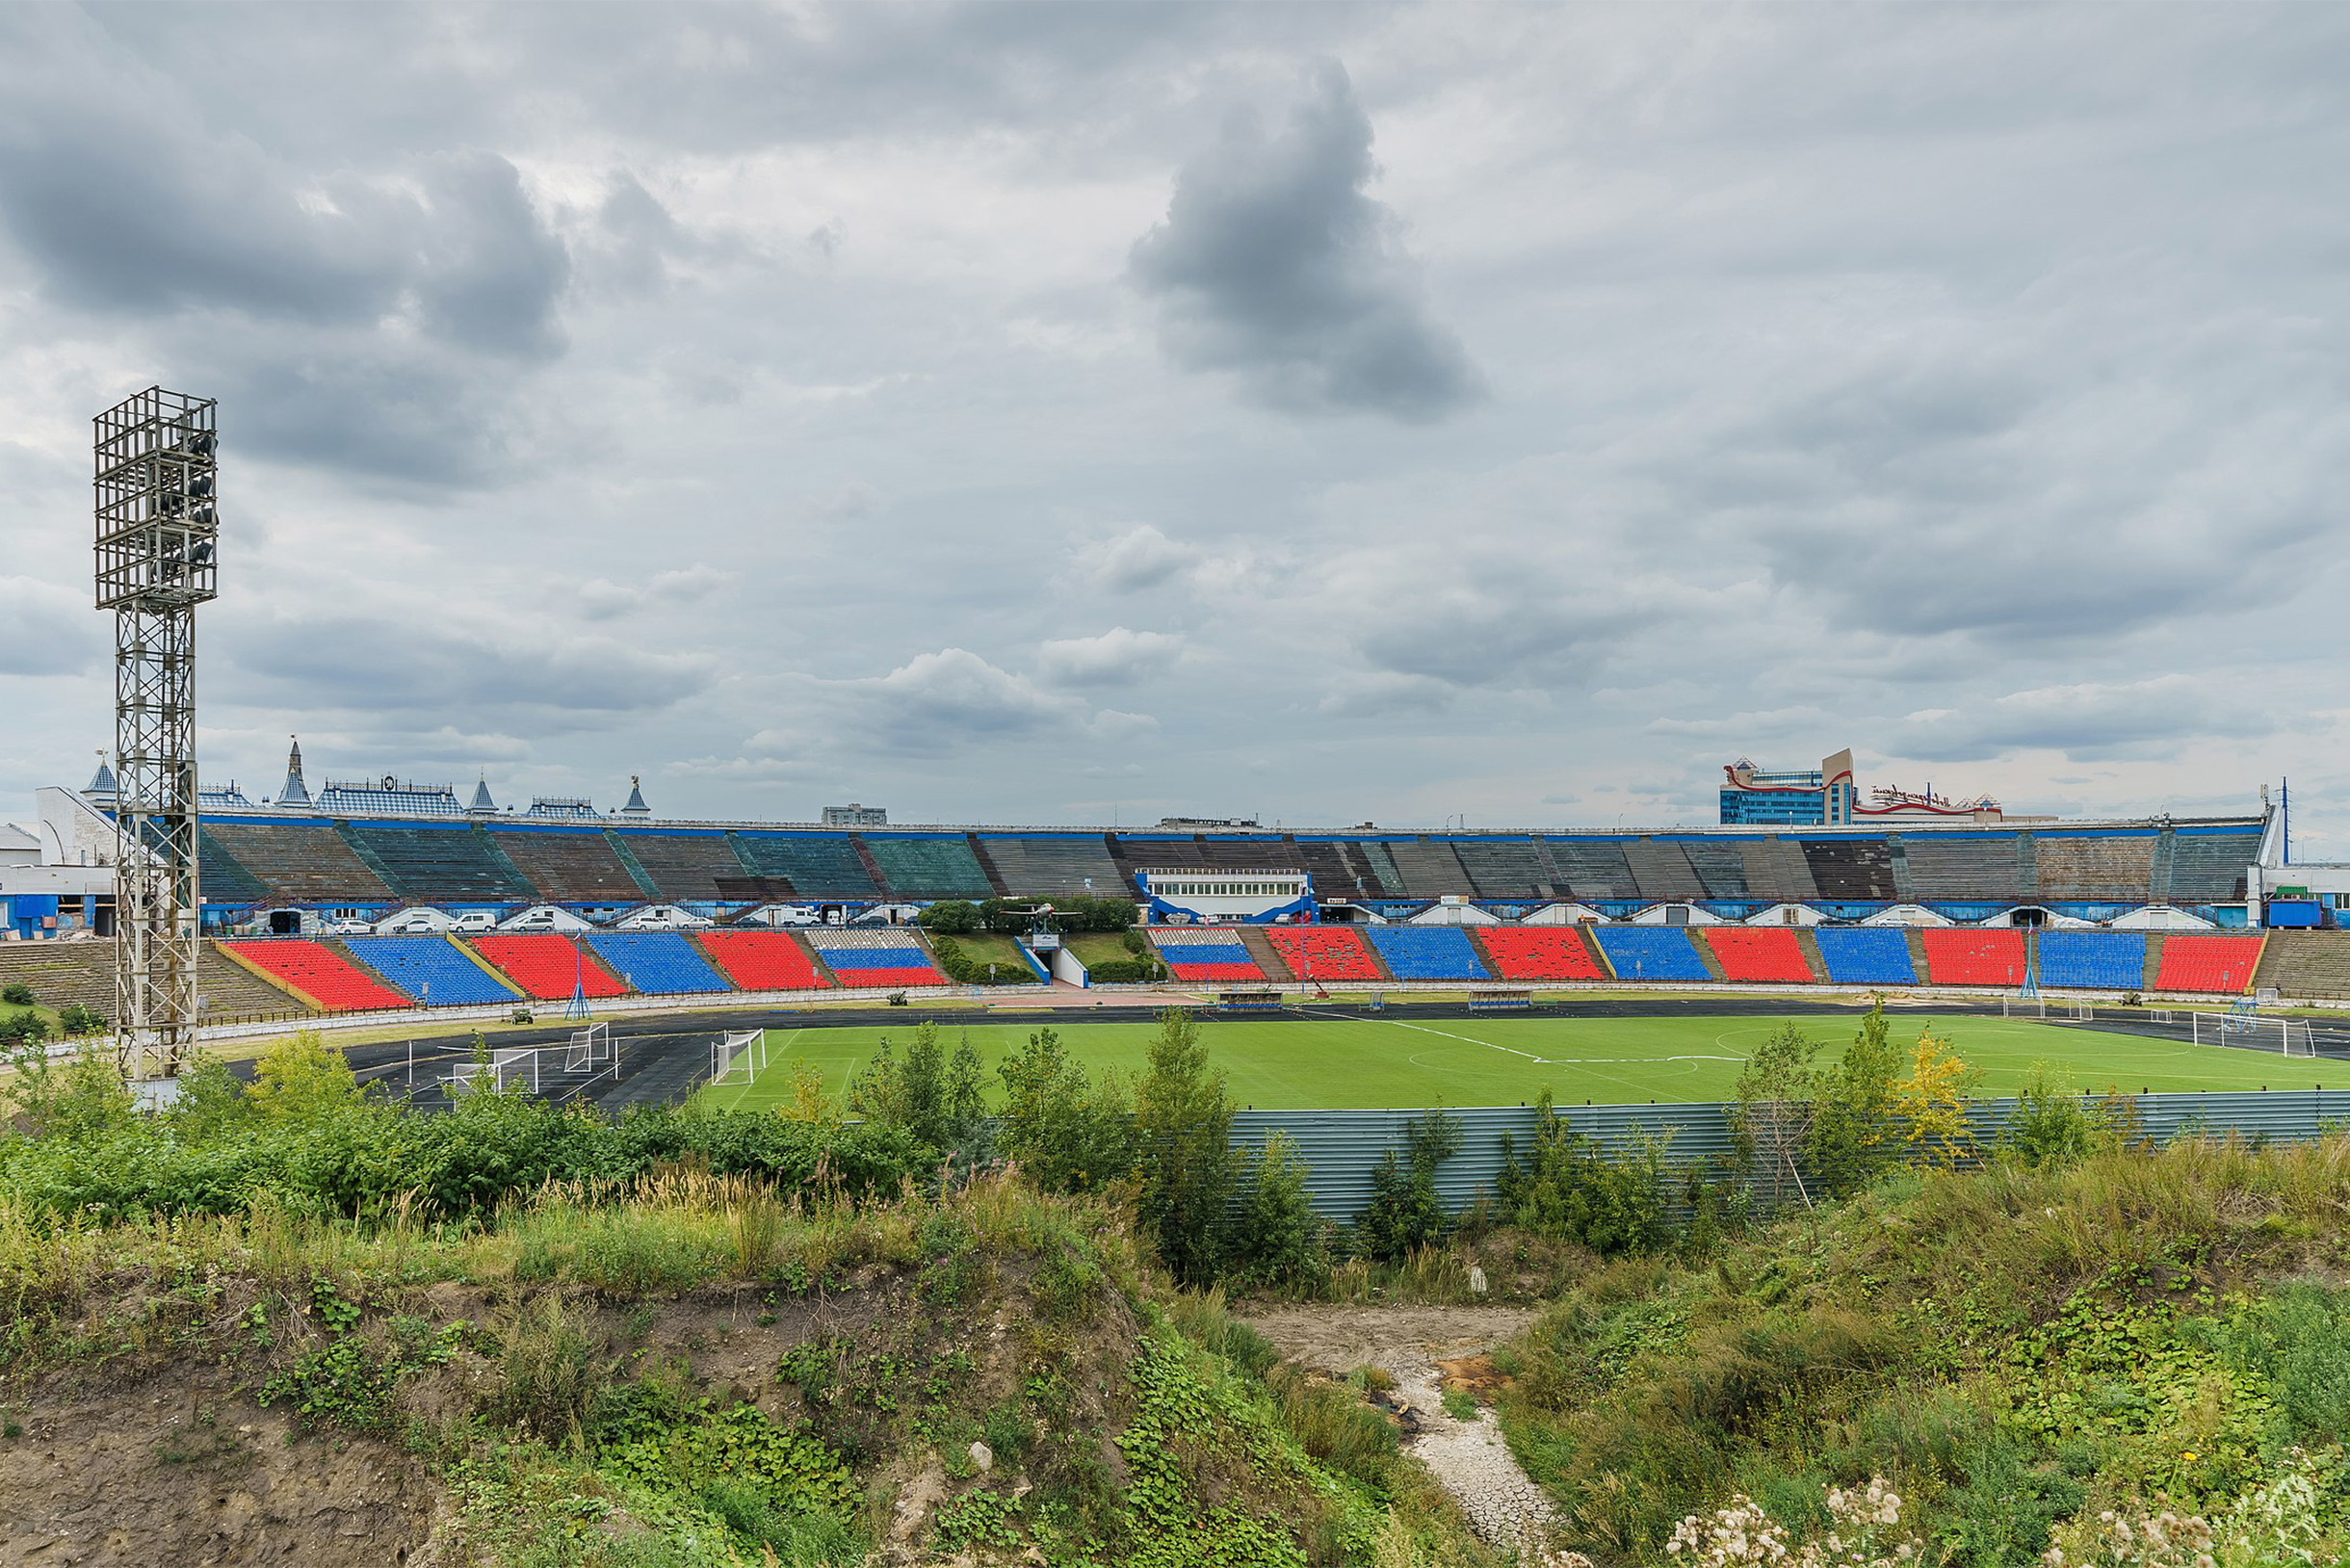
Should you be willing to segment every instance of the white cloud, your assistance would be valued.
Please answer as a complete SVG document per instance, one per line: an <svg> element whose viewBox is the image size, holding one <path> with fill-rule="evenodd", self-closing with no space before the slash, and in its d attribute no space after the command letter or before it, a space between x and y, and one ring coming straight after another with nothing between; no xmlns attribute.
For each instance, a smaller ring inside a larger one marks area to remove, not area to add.
<svg viewBox="0 0 2350 1568"><path fill-rule="evenodd" d="M1040 661L1046 676L1060 684L1072 686L1107 686L1130 684L1171 665L1182 653L1185 640L1179 636L1156 632L1138 632L1120 626L1090 638L1047 640L1040 648Z"/></svg>

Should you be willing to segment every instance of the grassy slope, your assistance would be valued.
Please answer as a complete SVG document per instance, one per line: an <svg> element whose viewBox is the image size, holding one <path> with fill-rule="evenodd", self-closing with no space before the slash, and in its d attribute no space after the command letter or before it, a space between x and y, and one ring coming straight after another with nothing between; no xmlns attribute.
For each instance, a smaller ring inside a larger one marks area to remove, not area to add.
<svg viewBox="0 0 2350 1568"><path fill-rule="evenodd" d="M1129 961L1136 956L1125 945L1122 933L1089 931L1068 933L1063 936L1063 944L1083 962L1089 966L1097 963Z"/></svg>
<svg viewBox="0 0 2350 1568"><path fill-rule="evenodd" d="M1003 975L1020 977L1024 982L1032 982L1033 973L1023 958L1013 938L1000 933L979 932L951 938L969 959L982 968L991 961L998 964Z"/></svg>
<svg viewBox="0 0 2350 1568"><path fill-rule="evenodd" d="M265 1202L245 1215L50 1233L0 1196L0 1294L16 1306L0 1351L0 1403L54 1432L93 1391L170 1385L192 1367L238 1385L199 1417L234 1432L246 1398L299 1407L319 1439L339 1452L338 1432L406 1438L450 1489L434 1560L516 1565L854 1564L886 1538L896 1561L1024 1560L1163 1568L1387 1561L1493 1568L1463 1524L1396 1454L1393 1428L1346 1395L1299 1387L1213 1301L1167 1296L1150 1278L1112 1205L1039 1197L1008 1181L984 1181L946 1199L808 1208L751 1182L686 1172L650 1182L626 1200L544 1192L482 1231L305 1219Z"/></svg>
<svg viewBox="0 0 2350 1568"><path fill-rule="evenodd" d="M2350 1246L2339 1222L2350 1206L2350 1138L2271 1151L2189 1143L2156 1154L2106 1154L2069 1171L1904 1174L1816 1224L1800 1219L1705 1267L1632 1260L1592 1274L1503 1359L1517 1378L1502 1406L1511 1445L1569 1512L1577 1540L1607 1563L1665 1563L1661 1541L1675 1520L1744 1491L1794 1526L1814 1519L1822 1484L1890 1477L1929 1544L1925 1561L2015 1568L2037 1561L2053 1529L2157 1496L2212 1515L2279 1468L2290 1444L2321 1451L2350 1430ZM2336 1467L2330 1511L2337 1551L2350 1547L2350 1477Z"/></svg>
<svg viewBox="0 0 2350 1568"><path fill-rule="evenodd" d="M1423 1022L1360 1018L1278 1022L1203 1018L1202 1031L1238 1102L1262 1108L1371 1108L1511 1104L1530 1100L1547 1085L1561 1102L1702 1101L1729 1098L1745 1056L1778 1020L1755 1018L1576 1020L1533 1017ZM2194 1047L2025 1022L1962 1017L1939 1022L1966 1060L1984 1069L1986 1092L2010 1091L2037 1060L2064 1063L2084 1089L2169 1090L2287 1087L2350 1079L2340 1064L2214 1047ZM890 1029L771 1031L768 1076L749 1088L711 1091L713 1104L765 1105L790 1097L794 1058L812 1063L836 1091ZM1053 1025L1087 1066L1137 1073L1155 1026L1070 1020ZM973 1027L970 1037L992 1062L1018 1045L1034 1024ZM1849 1039L1853 1025L1838 1018L1806 1018L1797 1025L1834 1048ZM1894 1020L1895 1039L1912 1038L1919 1021L1906 1014Z"/></svg>

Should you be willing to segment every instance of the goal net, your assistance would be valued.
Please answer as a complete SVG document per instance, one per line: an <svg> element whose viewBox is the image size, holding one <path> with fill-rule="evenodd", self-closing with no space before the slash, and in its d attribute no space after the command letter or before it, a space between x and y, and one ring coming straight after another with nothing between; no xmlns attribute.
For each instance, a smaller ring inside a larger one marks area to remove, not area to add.
<svg viewBox="0 0 2350 1568"><path fill-rule="evenodd" d="M536 1094L539 1088L540 1051L535 1048L509 1048L492 1052L490 1071L496 1086L501 1092L519 1086L527 1092Z"/></svg>
<svg viewBox="0 0 2350 1568"><path fill-rule="evenodd" d="M608 1023L595 1023L571 1034L564 1053L564 1069L566 1073L600 1072L616 1066L616 1055Z"/></svg>
<svg viewBox="0 0 2350 1568"><path fill-rule="evenodd" d="M713 1041L711 1083L715 1085L749 1085L765 1066L765 1034L763 1031L728 1032Z"/></svg>
<svg viewBox="0 0 2350 1568"><path fill-rule="evenodd" d="M2197 1012L2189 1014L2194 1043L2273 1051L2285 1056L2313 1057L2317 1056L2311 1025L2305 1019L2263 1017L2242 1011L2220 1014Z"/></svg>
<svg viewBox="0 0 2350 1568"><path fill-rule="evenodd" d="M2044 999L2037 997L2003 996L2001 1000L2001 1017L2013 1017L2047 1018L2049 1005Z"/></svg>

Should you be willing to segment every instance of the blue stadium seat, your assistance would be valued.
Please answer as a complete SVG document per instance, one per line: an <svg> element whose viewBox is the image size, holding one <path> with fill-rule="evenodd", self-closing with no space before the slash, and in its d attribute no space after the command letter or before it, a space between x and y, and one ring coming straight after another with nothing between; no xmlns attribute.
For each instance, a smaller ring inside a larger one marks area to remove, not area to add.
<svg viewBox="0 0 2350 1568"><path fill-rule="evenodd" d="M1457 926L1394 927L1371 926L1365 932L1397 980L1485 980L1490 978L1466 931Z"/></svg>
<svg viewBox="0 0 2350 1568"><path fill-rule="evenodd" d="M597 955L638 992L649 994L690 994L732 990L684 935L673 932L595 932L588 933L585 939Z"/></svg>
<svg viewBox="0 0 2350 1568"><path fill-rule="evenodd" d="M2042 986L2136 991L2144 984L2146 943L2143 933L2046 930L2037 939L2039 981Z"/></svg>
<svg viewBox="0 0 2350 1568"><path fill-rule="evenodd" d="M1906 937L1901 929L1889 928L1845 928L1822 926L1813 929L1831 983L1916 985L1917 978Z"/></svg>
<svg viewBox="0 0 2350 1568"><path fill-rule="evenodd" d="M348 937L345 944L353 954L397 988L430 1006L509 1003L517 995L445 938L439 936Z"/></svg>
<svg viewBox="0 0 2350 1568"><path fill-rule="evenodd" d="M1592 928L1618 979L1633 980L1683 980L1705 981L1711 979L1684 927L1660 926L1602 926Z"/></svg>

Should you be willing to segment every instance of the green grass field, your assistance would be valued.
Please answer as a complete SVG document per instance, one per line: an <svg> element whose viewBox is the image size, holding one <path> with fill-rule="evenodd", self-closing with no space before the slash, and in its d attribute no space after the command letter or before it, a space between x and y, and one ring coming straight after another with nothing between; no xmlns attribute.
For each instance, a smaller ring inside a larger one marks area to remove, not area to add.
<svg viewBox="0 0 2350 1568"><path fill-rule="evenodd" d="M1758 1015L1701 1019L1490 1018L1425 1021L1371 1017L1284 1021L1202 1019L1204 1035L1237 1103L1263 1109L1517 1105L1549 1088L1560 1103L1728 1100L1746 1056L1781 1020ZM2037 1061L2060 1065L2079 1088L2164 1091L2307 1087L2329 1081L2350 1087L2350 1063L2184 1044L2028 1022L1961 1016L1933 1020L1967 1060L1984 1071L1983 1093L2009 1093ZM769 1031L769 1066L754 1084L704 1088L701 1102L715 1107L766 1107L790 1098L796 1060L811 1064L837 1095L881 1038L910 1038L915 1020L888 1028L810 1028ZM1034 1028L1050 1026L1089 1069L1139 1074L1155 1025L1043 1020L972 1027L967 1032L991 1068ZM1850 1041L1858 1016L1795 1019L1832 1059ZM1926 1016L1903 1012L1891 1020L1896 1043L1913 1042ZM949 1046L965 1032L950 1028Z"/></svg>

